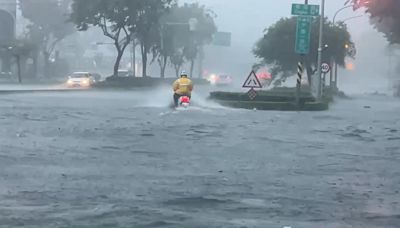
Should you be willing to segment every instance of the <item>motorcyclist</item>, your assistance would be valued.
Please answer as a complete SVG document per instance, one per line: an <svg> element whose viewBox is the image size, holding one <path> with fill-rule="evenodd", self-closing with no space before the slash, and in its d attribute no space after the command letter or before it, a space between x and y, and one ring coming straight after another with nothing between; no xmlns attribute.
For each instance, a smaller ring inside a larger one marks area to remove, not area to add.
<svg viewBox="0 0 400 228"><path fill-rule="evenodd" d="M173 100L174 98L175 107L177 107L179 102L180 97L185 96L191 98L191 93L193 89L193 85L192 81L188 78L188 74L184 71L182 71L180 75L180 78L176 80L173 84L173 89L174 93Z"/></svg>

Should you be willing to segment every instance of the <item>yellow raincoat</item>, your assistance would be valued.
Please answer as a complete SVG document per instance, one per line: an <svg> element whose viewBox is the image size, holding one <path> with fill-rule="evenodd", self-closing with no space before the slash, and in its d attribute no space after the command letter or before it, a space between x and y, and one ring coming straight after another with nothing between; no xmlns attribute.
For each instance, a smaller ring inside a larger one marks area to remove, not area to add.
<svg viewBox="0 0 400 228"><path fill-rule="evenodd" d="M191 96L191 93L193 89L193 85L192 81L188 78L183 77L181 78L176 80L173 84L173 89L176 94L180 95L184 95Z"/></svg>

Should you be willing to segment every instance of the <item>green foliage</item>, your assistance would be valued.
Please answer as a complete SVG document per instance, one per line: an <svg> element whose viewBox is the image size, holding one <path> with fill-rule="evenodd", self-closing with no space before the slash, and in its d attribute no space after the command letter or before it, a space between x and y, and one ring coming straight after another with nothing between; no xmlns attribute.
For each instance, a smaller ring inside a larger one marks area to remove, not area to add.
<svg viewBox="0 0 400 228"><path fill-rule="evenodd" d="M371 23L375 26L377 30L385 34L386 37L390 43L400 43L400 1L396 0L368 0L370 1L362 0L351 0L346 3L354 5L354 11L362 7L365 7L366 11L371 17Z"/></svg>
<svg viewBox="0 0 400 228"><path fill-rule="evenodd" d="M263 37L257 42L253 52L262 61L260 65L266 65L270 67L272 75L276 78L279 75L285 78L295 73L297 69L297 63L299 60L299 56L295 52L295 43L297 18L293 17L291 18L283 18L267 29L266 29ZM334 25L326 20L325 19L324 28L324 43L328 45L328 48L323 51L323 61L328 62L331 58L335 59L338 64L343 66L346 56L354 57L354 53L352 53L346 48L346 44L355 47L345 24ZM311 30L311 37L310 54L305 57L309 69L312 65L315 69L316 67L318 50L318 34L319 22L315 19L313 22Z"/></svg>
<svg viewBox="0 0 400 228"><path fill-rule="evenodd" d="M137 30L139 19L142 13L143 0L89 0L91 1L83 0L74 0L72 7L71 21L74 22L79 30L83 31L87 30L90 26L100 27L105 35L114 41L114 45L118 53L116 59L114 66L114 75L117 75L121 59L126 48L132 40L133 35Z"/></svg>
<svg viewBox="0 0 400 228"><path fill-rule="evenodd" d="M172 0L141 0L138 22L136 25L137 29L135 36L138 40L140 44L142 54L143 70L142 75L147 76L147 71L148 53L154 49L155 49L159 41L160 33L160 20L165 13L167 12Z"/></svg>
<svg viewBox="0 0 400 228"><path fill-rule="evenodd" d="M181 7L173 0L73 0L71 19L81 31L87 30L91 26L100 27L103 31L104 35L114 40L115 46L118 52L116 63L114 67L115 74L118 69L120 59L127 45L134 39L139 43L141 50L143 66L143 75L146 76L148 57L149 52L153 54L153 61L157 60L162 69L162 75L163 75L169 58L175 67L180 67L184 62L187 59L193 62L197 56L198 48L210 42L216 30L212 12L197 4L185 4ZM188 22L190 18L196 18L198 23L196 31L189 31L188 27ZM164 45L160 45L162 40Z"/></svg>

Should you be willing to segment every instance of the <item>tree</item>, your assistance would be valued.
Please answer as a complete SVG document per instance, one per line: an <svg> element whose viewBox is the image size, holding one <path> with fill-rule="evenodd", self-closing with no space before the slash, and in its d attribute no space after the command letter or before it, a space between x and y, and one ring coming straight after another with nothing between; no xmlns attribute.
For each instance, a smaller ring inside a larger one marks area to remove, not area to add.
<svg viewBox="0 0 400 228"><path fill-rule="evenodd" d="M396 0L349 0L345 3L354 5L354 10L357 10L365 6L366 11L370 16L371 20L371 24L373 24L377 30L385 34L386 37L390 43L400 43L400 1Z"/></svg>
<svg viewBox="0 0 400 228"><path fill-rule="evenodd" d="M193 4L185 4L183 7L184 10L190 12L187 17L195 18L197 21L196 30L189 35L190 39L184 48L184 53L185 57L190 63L190 75L193 75L194 63L198 55L201 48L205 45L210 43L213 39L213 35L217 32L217 28L214 21L215 16L216 16L214 12L206 9L204 5L200 6L197 2Z"/></svg>
<svg viewBox="0 0 400 228"><path fill-rule="evenodd" d="M261 59L261 63L257 65L266 65L270 67L273 78L277 80L278 84L282 79L283 81L288 77L295 74L299 57L295 52L295 42L297 18L294 17L290 18L283 18L267 29L266 29L263 37L257 42L253 52L255 56ZM342 23L335 25L325 19L324 26L324 34L325 32L324 41L329 47L323 52L323 60L327 62L332 58L341 66L345 65L345 56L354 57L355 53L351 49L355 50L353 42L345 24ZM317 62L318 40L318 32L319 22L314 19L311 30L311 34L310 54L306 56L305 60L308 73L309 81L315 72Z"/></svg>
<svg viewBox="0 0 400 228"><path fill-rule="evenodd" d="M80 31L85 31L91 26L99 27L103 32L103 34L113 40L115 47L117 51L117 55L113 70L113 74L115 77L118 73L120 62L127 47L129 45L136 30L137 23L140 12L140 7L143 1L144 0L73 0L71 19Z"/></svg>
<svg viewBox="0 0 400 228"><path fill-rule="evenodd" d="M174 67L177 78L179 75L180 70L185 61L184 60L183 49L177 49L170 57L170 61L172 66Z"/></svg>
<svg viewBox="0 0 400 228"><path fill-rule="evenodd" d="M186 60L190 61L191 65L190 70L190 75L193 75L194 62L198 56L199 49L206 44L211 43L213 34L217 31L214 19L215 15L212 11L208 10L204 6L197 3L185 4L181 6L174 4L168 12L162 19L161 31L163 35L162 37L163 47L161 45L157 45L155 51L156 56L155 56L160 64L162 78L164 75L165 67L169 57L172 65L174 66L175 70L180 69ZM190 25L190 20L196 20L194 24Z"/></svg>
<svg viewBox="0 0 400 228"><path fill-rule="evenodd" d="M135 36L138 40L140 44L141 52L142 56L143 70L142 74L144 77L147 76L147 71L148 53L154 48L158 45L160 36L160 19L167 11L172 1L173 0L139 0L140 3L139 6L138 18L136 26L137 32Z"/></svg>
<svg viewBox="0 0 400 228"><path fill-rule="evenodd" d="M44 60L44 65L45 67L44 72L45 76L50 76L49 73L50 58L54 52L56 45L66 37L76 31L71 23L67 22L68 18L70 1L68 0L63 1L53 0L20 0L20 6L22 15L33 23L27 26L27 39L31 40L38 45L41 50ZM35 58L35 62L37 62Z"/></svg>

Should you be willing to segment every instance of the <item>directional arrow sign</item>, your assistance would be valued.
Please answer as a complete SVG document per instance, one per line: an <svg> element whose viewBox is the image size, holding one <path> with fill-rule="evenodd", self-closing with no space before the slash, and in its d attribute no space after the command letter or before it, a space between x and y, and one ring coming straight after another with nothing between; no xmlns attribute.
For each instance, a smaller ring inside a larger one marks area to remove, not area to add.
<svg viewBox="0 0 400 228"><path fill-rule="evenodd" d="M252 71L248 77L243 85L243 88L261 88L263 87L256 75L254 71Z"/></svg>

